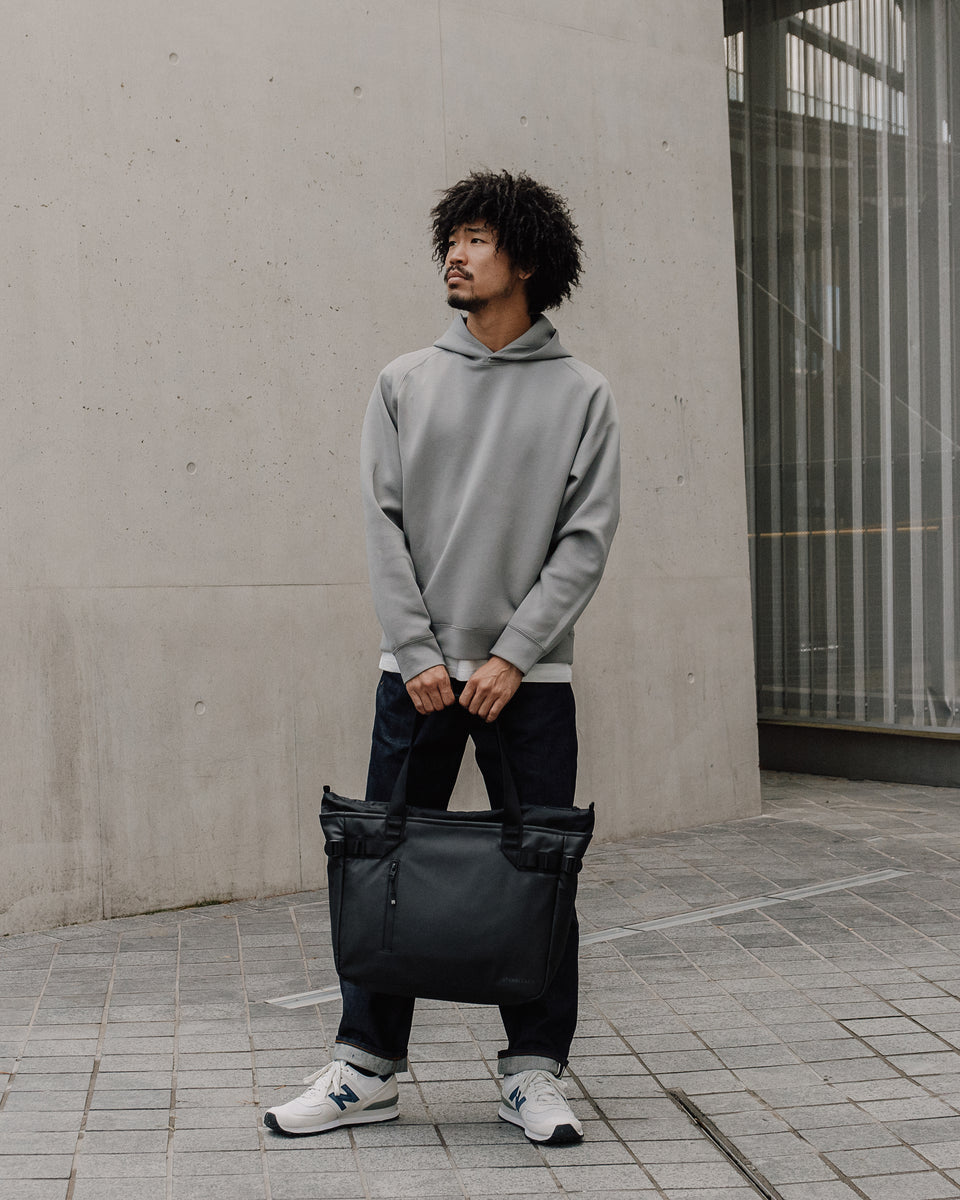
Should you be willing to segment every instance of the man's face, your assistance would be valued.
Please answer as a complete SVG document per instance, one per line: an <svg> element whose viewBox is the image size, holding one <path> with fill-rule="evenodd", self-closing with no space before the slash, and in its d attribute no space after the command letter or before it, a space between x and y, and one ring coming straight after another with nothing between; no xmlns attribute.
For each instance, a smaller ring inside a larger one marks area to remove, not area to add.
<svg viewBox="0 0 960 1200"><path fill-rule="evenodd" d="M444 279L447 285L447 302L451 307L474 313L500 301L513 297L530 273L517 268L506 253L498 250L496 232L483 222L475 222L459 226L451 232L444 264Z"/></svg>

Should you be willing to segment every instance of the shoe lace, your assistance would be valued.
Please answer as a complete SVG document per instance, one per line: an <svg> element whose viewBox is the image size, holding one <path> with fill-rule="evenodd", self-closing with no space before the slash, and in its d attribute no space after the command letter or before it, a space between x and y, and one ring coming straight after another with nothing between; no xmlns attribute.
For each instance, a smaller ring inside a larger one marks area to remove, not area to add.
<svg viewBox="0 0 960 1200"><path fill-rule="evenodd" d="M327 1095L331 1090L335 1091L339 1090L343 1065L339 1060L334 1060L325 1067L320 1069L304 1079L303 1083L309 1085L307 1091L321 1095Z"/></svg>
<svg viewBox="0 0 960 1200"><path fill-rule="evenodd" d="M540 1102L553 1103L558 1100L566 1104L566 1097L561 1084L554 1076L543 1070L535 1070L530 1072L528 1077L524 1084L522 1089L529 1099Z"/></svg>

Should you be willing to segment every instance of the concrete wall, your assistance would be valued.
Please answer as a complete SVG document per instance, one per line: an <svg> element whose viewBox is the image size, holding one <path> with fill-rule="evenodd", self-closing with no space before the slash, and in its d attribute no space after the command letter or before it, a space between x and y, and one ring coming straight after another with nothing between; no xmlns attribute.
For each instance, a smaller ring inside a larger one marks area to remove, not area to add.
<svg viewBox="0 0 960 1200"><path fill-rule="evenodd" d="M323 781L354 795L362 788L375 682L377 632L367 587L356 491L358 425L378 368L396 354L431 342L450 319L428 251L426 214L437 190L478 164L527 169L568 194L587 244L589 272L580 297L556 316L565 344L612 379L624 421L624 517L607 579L577 634L583 801L597 800L602 837L658 830L756 812L758 797L720 0L372 0L139 0L13 0L5 5L0 247L4 425L0 448L0 629L6 649L0 729L0 932L321 884L324 864L316 814Z"/></svg>

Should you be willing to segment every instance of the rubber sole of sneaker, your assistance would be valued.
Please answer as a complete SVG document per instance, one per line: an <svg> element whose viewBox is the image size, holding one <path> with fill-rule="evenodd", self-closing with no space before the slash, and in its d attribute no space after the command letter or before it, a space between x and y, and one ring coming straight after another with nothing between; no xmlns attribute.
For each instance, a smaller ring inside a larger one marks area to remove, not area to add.
<svg viewBox="0 0 960 1200"><path fill-rule="evenodd" d="M583 1134L570 1124L561 1124L555 1127L549 1135L540 1135L528 1129L522 1118L505 1106L501 1106L497 1113L500 1118L522 1128L529 1141L539 1144L557 1145L580 1144L583 1140Z"/></svg>
<svg viewBox="0 0 960 1200"><path fill-rule="evenodd" d="M399 1109L396 1105L393 1109L386 1109L374 1111L362 1111L352 1116L339 1118L318 1127L304 1130L288 1130L281 1127L274 1113L267 1111L264 1115L263 1122L265 1126L276 1133L286 1137L302 1137L311 1136L349 1125L385 1122L395 1120L399 1117Z"/></svg>

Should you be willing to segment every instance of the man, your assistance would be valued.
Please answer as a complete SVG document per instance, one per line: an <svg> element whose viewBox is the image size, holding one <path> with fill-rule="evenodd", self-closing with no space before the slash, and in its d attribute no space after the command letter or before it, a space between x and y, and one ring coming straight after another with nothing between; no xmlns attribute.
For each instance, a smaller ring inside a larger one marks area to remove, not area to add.
<svg viewBox="0 0 960 1200"><path fill-rule="evenodd" d="M578 742L571 677L574 623L597 588L619 514L619 437L614 405L606 379L568 354L542 310L557 306L579 281L581 244L565 203L556 193L522 174L481 172L448 189L432 212L435 256L443 269L448 304L459 311L450 328L432 347L400 357L383 370L367 410L362 439L363 496L371 586L384 637L366 799L386 800L409 751L409 791L418 805L446 808L469 735L493 805L501 803L502 785L494 722L498 722L522 804L573 806ZM343 1010L333 1063L312 1077L303 1096L267 1111L264 1122L279 1133L302 1134L397 1117L397 1071L404 1071L414 1000L375 993L342 980ZM499 1116L522 1127L530 1140L557 1144L582 1140L582 1128L558 1085L576 1027L578 933L575 921L558 973L541 999L500 1009L508 1041L498 1061L503 1080Z"/></svg>

